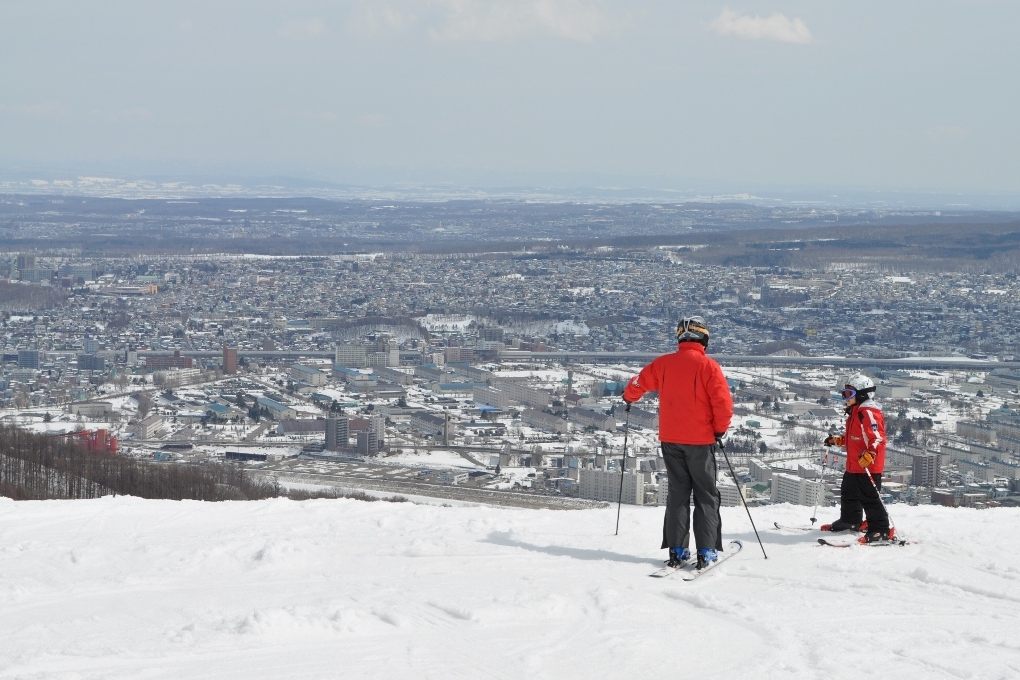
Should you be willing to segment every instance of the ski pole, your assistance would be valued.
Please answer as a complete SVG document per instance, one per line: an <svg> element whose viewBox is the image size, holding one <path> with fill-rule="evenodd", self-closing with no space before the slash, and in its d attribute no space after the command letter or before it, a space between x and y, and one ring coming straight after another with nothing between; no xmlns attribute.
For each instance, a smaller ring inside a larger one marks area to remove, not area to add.
<svg viewBox="0 0 1020 680"><path fill-rule="evenodd" d="M876 492L876 495L883 510L886 514L889 521L890 529L890 533L893 534L895 526L891 516L888 511L887 508L881 498L880 492L874 479L869 469L866 466L864 469L872 485Z"/></svg>
<svg viewBox="0 0 1020 680"><path fill-rule="evenodd" d="M825 480L825 468L827 464L827 451L823 457L822 465L821 478L822 487L824 496ZM817 520L816 516L817 514L817 510L819 506L819 500L816 495L816 503L812 515L810 519L812 526Z"/></svg>
<svg viewBox="0 0 1020 680"><path fill-rule="evenodd" d="M620 515L622 504L622 493L623 489L627 447L627 442L629 431L629 417L631 408L631 404L628 402L625 409L626 413L625 427L624 430L625 434L623 448L623 456L621 462L621 478L618 503L618 512L616 526L616 533L613 535L618 535L619 529Z"/></svg>
<svg viewBox="0 0 1020 680"><path fill-rule="evenodd" d="M716 440L723 455L735 484L740 498L750 521L760 547L763 553L764 558L767 559L767 555L764 548L745 499L731 463L726 452L725 447L720 437Z"/></svg>

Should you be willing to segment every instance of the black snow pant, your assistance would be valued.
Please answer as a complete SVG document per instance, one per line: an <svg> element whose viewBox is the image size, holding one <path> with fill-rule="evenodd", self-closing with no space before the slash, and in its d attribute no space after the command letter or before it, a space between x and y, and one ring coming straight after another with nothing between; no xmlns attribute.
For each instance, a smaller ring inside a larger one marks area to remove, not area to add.
<svg viewBox="0 0 1020 680"><path fill-rule="evenodd" d="M720 506L721 499L716 480L717 468L713 445L692 445L662 442L662 450L668 476L667 504L664 521L662 548L681 547L689 548L690 514L692 493L694 498L693 527L697 548L711 548L722 550Z"/></svg>
<svg viewBox="0 0 1020 680"><path fill-rule="evenodd" d="M868 532L878 531L887 532L890 528L889 519L875 488L881 489L881 473L871 473L875 483L873 486L866 473L855 473L845 472L841 484L841 504L840 519L853 525L861 524L863 514L868 523Z"/></svg>

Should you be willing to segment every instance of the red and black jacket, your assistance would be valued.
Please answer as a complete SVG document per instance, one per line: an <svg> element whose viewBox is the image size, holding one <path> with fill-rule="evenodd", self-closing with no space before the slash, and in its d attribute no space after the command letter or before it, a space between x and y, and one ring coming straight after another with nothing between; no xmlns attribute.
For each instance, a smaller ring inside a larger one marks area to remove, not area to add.
<svg viewBox="0 0 1020 680"><path fill-rule="evenodd" d="M847 415L845 437L845 445L847 453L847 473L864 474L865 470L858 463L859 457L866 451L874 452L876 457L868 469L873 474L882 473L884 469L886 449L886 436L883 411L880 405L870 399L860 404L854 404Z"/></svg>
<svg viewBox="0 0 1020 680"><path fill-rule="evenodd" d="M682 342L675 353L663 355L654 360L629 382L624 391L624 399L630 402L636 401L648 391L659 391L659 437L662 442L696 445L709 445L715 443L715 435L727 432L733 413L732 400L727 382L719 364L705 354L705 348L698 342Z"/></svg>

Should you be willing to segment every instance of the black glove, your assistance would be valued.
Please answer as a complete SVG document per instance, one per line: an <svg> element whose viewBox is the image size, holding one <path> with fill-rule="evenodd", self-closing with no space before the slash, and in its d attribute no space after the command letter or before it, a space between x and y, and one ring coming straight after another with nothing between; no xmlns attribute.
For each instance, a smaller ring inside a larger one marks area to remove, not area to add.
<svg viewBox="0 0 1020 680"><path fill-rule="evenodd" d="M720 448L724 448L723 437L725 434L725 432L721 433L714 433L716 443Z"/></svg>

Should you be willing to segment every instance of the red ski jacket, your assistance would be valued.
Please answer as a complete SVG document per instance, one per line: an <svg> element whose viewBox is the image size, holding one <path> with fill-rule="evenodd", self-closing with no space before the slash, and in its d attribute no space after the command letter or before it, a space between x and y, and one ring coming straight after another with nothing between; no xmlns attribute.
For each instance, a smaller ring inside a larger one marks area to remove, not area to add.
<svg viewBox="0 0 1020 680"><path fill-rule="evenodd" d="M847 456L846 470L850 473L864 474L865 470L858 463L859 456L866 451L873 451L876 455L875 461L867 469L874 474L882 473L884 469L886 446L886 436L884 418L880 404L869 399L862 404L854 404L847 415L845 441Z"/></svg>
<svg viewBox="0 0 1020 680"><path fill-rule="evenodd" d="M714 443L716 434L726 433L733 414L732 400L727 382L719 364L705 354L705 348L697 342L682 342L675 353L660 356L647 365L639 374L630 380L624 391L624 399L629 402L637 401L648 391L659 391L659 437L662 442L696 445L709 445Z"/></svg>

